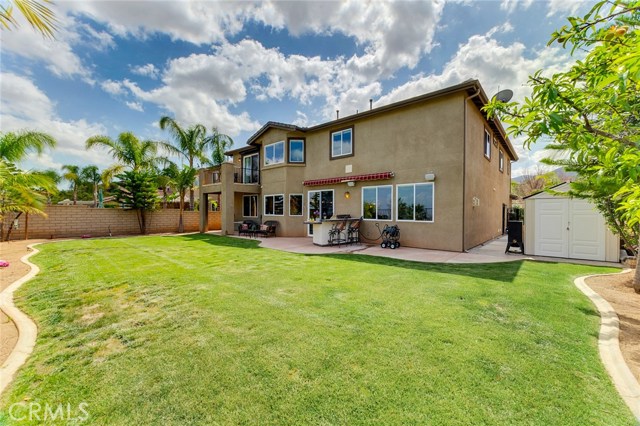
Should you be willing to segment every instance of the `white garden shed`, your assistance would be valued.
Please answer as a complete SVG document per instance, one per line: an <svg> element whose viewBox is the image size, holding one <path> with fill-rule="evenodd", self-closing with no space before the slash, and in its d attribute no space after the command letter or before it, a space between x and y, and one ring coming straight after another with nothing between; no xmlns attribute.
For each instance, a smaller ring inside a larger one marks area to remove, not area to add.
<svg viewBox="0 0 640 426"><path fill-rule="evenodd" d="M545 192L541 192L525 198L525 241L525 253L531 255L615 262L619 262L620 250L620 239L609 230L601 213L587 200ZM563 183L551 188L556 192L567 192L570 188L570 183Z"/></svg>

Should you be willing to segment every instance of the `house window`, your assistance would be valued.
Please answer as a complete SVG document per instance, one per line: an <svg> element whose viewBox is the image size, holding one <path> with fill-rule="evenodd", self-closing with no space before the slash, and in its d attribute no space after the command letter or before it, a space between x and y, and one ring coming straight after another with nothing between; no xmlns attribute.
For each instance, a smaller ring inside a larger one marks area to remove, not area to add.
<svg viewBox="0 0 640 426"><path fill-rule="evenodd" d="M289 216L303 216L303 194L290 194L289 199Z"/></svg>
<svg viewBox="0 0 640 426"><path fill-rule="evenodd" d="M257 207L258 197L257 195L244 195L243 198L243 217L257 217L258 215Z"/></svg>
<svg viewBox="0 0 640 426"><path fill-rule="evenodd" d="M385 220L391 220L392 216L392 186L374 186L372 187L366 187L362 188L362 216L364 219Z"/></svg>
<svg viewBox="0 0 640 426"><path fill-rule="evenodd" d="M284 141L280 141L275 143L264 146L265 155L264 164L269 165L283 163L284 161Z"/></svg>
<svg viewBox="0 0 640 426"><path fill-rule="evenodd" d="M288 141L289 145L289 152L288 150L289 160L288 158L289 163L305 163L305 141L302 139L291 139Z"/></svg>
<svg viewBox="0 0 640 426"><path fill-rule="evenodd" d="M511 161L508 161L507 164L507 173L510 177L511 173Z"/></svg>
<svg viewBox="0 0 640 426"><path fill-rule="evenodd" d="M331 158L341 157L344 156L348 156L353 154L353 129L351 128L342 130L331 133Z"/></svg>
<svg viewBox="0 0 640 426"><path fill-rule="evenodd" d="M500 150L499 153L499 168L500 172L503 172L504 170L504 154L502 150Z"/></svg>
<svg viewBox="0 0 640 426"><path fill-rule="evenodd" d="M485 129L484 140L484 156L488 159L492 158L491 157L491 136L489 132Z"/></svg>
<svg viewBox="0 0 640 426"><path fill-rule="evenodd" d="M409 184L397 185L397 220L402 221L409 221L434 222L434 183L417 183L415 184Z"/></svg>
<svg viewBox="0 0 640 426"><path fill-rule="evenodd" d="M264 198L264 214L267 215L284 216L284 195L280 194L281 195L266 195Z"/></svg>

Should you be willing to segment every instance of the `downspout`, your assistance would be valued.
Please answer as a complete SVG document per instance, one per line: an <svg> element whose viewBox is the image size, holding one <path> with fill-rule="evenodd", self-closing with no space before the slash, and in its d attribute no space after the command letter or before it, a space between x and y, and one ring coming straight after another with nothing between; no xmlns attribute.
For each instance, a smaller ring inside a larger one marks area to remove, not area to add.
<svg viewBox="0 0 640 426"><path fill-rule="evenodd" d="M480 94L481 90L482 89L478 88L475 94L465 98L464 102L463 133L463 189L462 212L462 252L467 252L465 245L465 234L466 212L466 176L467 172L466 165L467 136L467 105L468 101Z"/></svg>

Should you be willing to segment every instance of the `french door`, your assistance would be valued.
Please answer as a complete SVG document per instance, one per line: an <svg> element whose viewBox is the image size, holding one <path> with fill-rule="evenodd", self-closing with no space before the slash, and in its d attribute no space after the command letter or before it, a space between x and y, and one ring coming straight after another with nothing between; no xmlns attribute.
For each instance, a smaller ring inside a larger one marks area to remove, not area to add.
<svg viewBox="0 0 640 426"><path fill-rule="evenodd" d="M320 191L309 191L307 198L308 202L307 219L312 219L317 220L328 219L332 217L334 213L334 190L322 190ZM313 236L313 226L308 224L308 235Z"/></svg>
<svg viewBox="0 0 640 426"><path fill-rule="evenodd" d="M242 177L243 175L242 183L259 183L259 157L257 153L256 154L248 155L243 157L243 166Z"/></svg>

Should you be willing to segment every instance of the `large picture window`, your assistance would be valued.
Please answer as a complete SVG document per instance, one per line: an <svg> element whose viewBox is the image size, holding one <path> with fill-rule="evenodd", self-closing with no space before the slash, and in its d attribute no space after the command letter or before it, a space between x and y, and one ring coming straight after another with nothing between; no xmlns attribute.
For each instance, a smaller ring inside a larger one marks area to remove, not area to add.
<svg viewBox="0 0 640 426"><path fill-rule="evenodd" d="M289 163L305 163L305 148L304 143L306 142L302 139L291 139L288 141L289 145L289 153L288 151L289 159Z"/></svg>
<svg viewBox="0 0 640 426"><path fill-rule="evenodd" d="M289 194L289 216L303 216L303 194Z"/></svg>
<svg viewBox="0 0 640 426"><path fill-rule="evenodd" d="M265 166L268 165L283 163L284 161L284 141L280 141L275 143L264 146L264 157L265 155L264 162Z"/></svg>
<svg viewBox="0 0 640 426"><path fill-rule="evenodd" d="M362 188L362 216L364 219L387 220L391 220L392 216L392 186L375 186L373 187L366 187Z"/></svg>
<svg viewBox="0 0 640 426"><path fill-rule="evenodd" d="M334 158L344 156L348 156L353 154L353 129L351 128L346 129L334 132L331 135L331 158Z"/></svg>
<svg viewBox="0 0 640 426"><path fill-rule="evenodd" d="M402 221L411 221L434 222L434 183L421 183L415 184L397 185L397 204L396 208L397 214L397 220Z"/></svg>
<svg viewBox="0 0 640 426"><path fill-rule="evenodd" d="M284 216L284 195L280 194L278 195L266 195L264 198L264 214L267 215Z"/></svg>
<svg viewBox="0 0 640 426"><path fill-rule="evenodd" d="M258 209L257 205L258 201L258 195L244 195L243 198L243 217L258 217Z"/></svg>

